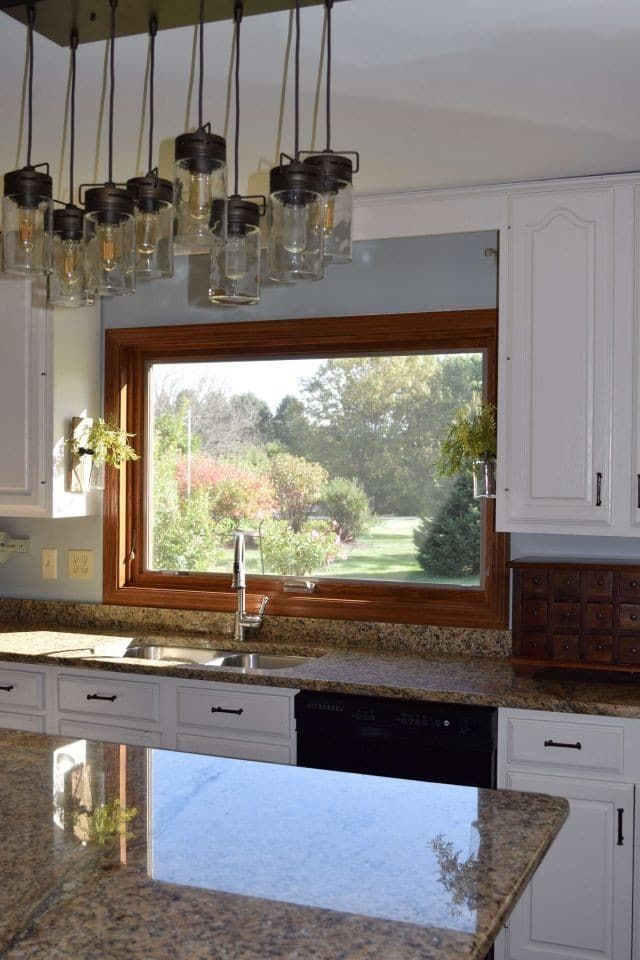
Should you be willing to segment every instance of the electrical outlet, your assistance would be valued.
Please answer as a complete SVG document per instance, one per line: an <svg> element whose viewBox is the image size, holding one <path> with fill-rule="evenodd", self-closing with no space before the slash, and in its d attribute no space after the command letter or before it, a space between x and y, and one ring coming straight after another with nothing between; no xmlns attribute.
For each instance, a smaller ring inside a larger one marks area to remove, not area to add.
<svg viewBox="0 0 640 960"><path fill-rule="evenodd" d="M41 575L43 579L57 579L58 575L57 563L58 557L58 551L54 548L43 548L41 552Z"/></svg>
<svg viewBox="0 0 640 960"><path fill-rule="evenodd" d="M68 570L69 578L77 580L90 580L93 576L93 550L68 550Z"/></svg>

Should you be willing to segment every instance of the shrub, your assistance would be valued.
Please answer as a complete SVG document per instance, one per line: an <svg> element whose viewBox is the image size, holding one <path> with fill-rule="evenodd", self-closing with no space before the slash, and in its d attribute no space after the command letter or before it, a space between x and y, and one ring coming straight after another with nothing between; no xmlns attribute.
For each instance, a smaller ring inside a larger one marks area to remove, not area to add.
<svg viewBox="0 0 640 960"><path fill-rule="evenodd" d="M285 520L272 519L264 522L261 528L261 547L265 570L269 574L296 576L304 576L332 563L339 551L338 538L327 521L306 521L298 532Z"/></svg>
<svg viewBox="0 0 640 960"><path fill-rule="evenodd" d="M295 532L299 532L312 507L317 503L328 480L328 473L321 465L287 453L278 453L271 460L269 466L269 474L279 513L281 518L287 520Z"/></svg>
<svg viewBox="0 0 640 960"><path fill-rule="evenodd" d="M479 504L473 498L472 480L468 474L460 474L454 479L449 493L434 519L423 517L418 528L414 532L414 542L417 548L417 558L421 568L430 575L452 577L469 576L479 573L481 537Z"/></svg>
<svg viewBox="0 0 640 960"><path fill-rule="evenodd" d="M356 480L351 480L338 476L330 480L322 494L322 507L334 523L341 540L346 541L354 540L369 529L374 519L370 509L369 501L365 492Z"/></svg>
<svg viewBox="0 0 640 960"><path fill-rule="evenodd" d="M268 477L238 465L218 461L205 455L195 455L191 462L191 488L192 494L205 488L209 493L211 514L216 517L231 517L237 522L244 518L256 520L269 515L275 507L274 493ZM181 495L186 496L187 480L187 461L183 457L178 464L178 487Z"/></svg>

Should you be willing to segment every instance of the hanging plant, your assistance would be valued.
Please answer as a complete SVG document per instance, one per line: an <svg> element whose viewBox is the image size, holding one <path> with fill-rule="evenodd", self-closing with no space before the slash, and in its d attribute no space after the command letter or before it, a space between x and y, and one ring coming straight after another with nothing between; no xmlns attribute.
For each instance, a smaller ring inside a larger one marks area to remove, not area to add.
<svg viewBox="0 0 640 960"><path fill-rule="evenodd" d="M497 450L496 427L496 407L493 403L482 402L478 405L473 403L468 409L462 409L457 413L441 443L439 455L435 467L438 476L454 476L469 470L473 472L474 486L474 497L479 498L495 498L495 462Z"/></svg>
<svg viewBox="0 0 640 960"><path fill-rule="evenodd" d="M108 422L101 418L95 418L88 426L86 431L79 436L75 436L70 442L73 455L80 456L91 456L95 464L99 466L107 464L119 470L127 461L134 461L140 459L139 455L129 441L136 434L128 433L119 427L112 417Z"/></svg>

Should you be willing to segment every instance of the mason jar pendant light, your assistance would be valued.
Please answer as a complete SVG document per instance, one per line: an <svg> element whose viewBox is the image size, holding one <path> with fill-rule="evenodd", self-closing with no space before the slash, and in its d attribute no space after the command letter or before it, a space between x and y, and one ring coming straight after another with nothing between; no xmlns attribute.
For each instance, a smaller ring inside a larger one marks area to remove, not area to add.
<svg viewBox="0 0 640 960"><path fill-rule="evenodd" d="M259 197L243 197L239 195L239 157L240 101L239 83L240 73L240 28L243 12L243 0L236 0L234 7L235 37L235 127L234 150L234 193L229 197L226 207L226 225L225 220L225 205L216 199L212 205L210 223L212 238L209 297L212 302L222 305L240 305L259 303L260 263L260 216L263 211L266 198L262 197L262 208L251 200Z"/></svg>
<svg viewBox="0 0 640 960"><path fill-rule="evenodd" d="M294 85L295 110L294 127L295 141L293 158L287 157L289 163L283 164L284 153L280 159L280 165L270 171L270 195L268 209L269 234L268 238L269 276L274 281L289 282L299 279L322 279L324 270L323 261L323 212L322 177L318 170L300 160L299 139L300 14L300 1L296 0L295 9L296 35Z"/></svg>
<svg viewBox="0 0 640 960"><path fill-rule="evenodd" d="M149 128L148 173L143 177L135 177L127 180L127 188L135 203L135 273L137 279L169 278L173 276L173 240L174 224L173 185L170 181L159 177L157 168L153 168L154 95L155 79L155 43L157 31L157 20L152 16L149 25L150 44L149 53Z"/></svg>
<svg viewBox="0 0 640 960"><path fill-rule="evenodd" d="M27 6L28 34L27 147L26 166L4 175L3 224L3 270L8 273L26 275L42 275L48 271L47 250L51 230L52 198L52 181L47 163L34 165L31 161L33 117L33 37L35 18L35 7L32 1Z"/></svg>
<svg viewBox="0 0 640 960"><path fill-rule="evenodd" d="M135 235L134 202L129 192L113 181L113 137L114 115L115 65L114 49L117 0L109 0L111 11L109 62L110 75L108 153L108 179L105 184L87 189L85 197L84 237L86 248L86 262L90 286L101 296L127 295L135 292Z"/></svg>
<svg viewBox="0 0 640 960"><path fill-rule="evenodd" d="M336 153L331 150L331 90L332 68L332 11L334 0L325 0L326 15L326 149L319 153L309 153L304 162L308 166L318 171L322 178L323 204L323 227L324 259L325 263L349 263L352 259L352 211L353 207L352 184L353 173L359 171L359 154L354 151ZM355 171L350 156L356 157Z"/></svg>
<svg viewBox="0 0 640 960"><path fill-rule="evenodd" d="M75 307L92 305L95 301L93 292L88 289L85 265L85 249L83 237L83 223L84 211L73 203L74 188L75 132L76 92L76 56L78 44L78 34L74 30L70 38L71 66L69 133L69 203L62 209L55 210L53 214L53 227L50 248L50 271L48 279L48 301L52 306Z"/></svg>
<svg viewBox="0 0 640 960"><path fill-rule="evenodd" d="M200 0L199 17L199 77L198 100L198 130L179 135L175 140L175 195L177 218L175 241L191 252L208 252L211 244L209 226L212 202L217 201L226 205L226 142L224 138L211 133L211 123L203 124L204 44L204 0Z"/></svg>

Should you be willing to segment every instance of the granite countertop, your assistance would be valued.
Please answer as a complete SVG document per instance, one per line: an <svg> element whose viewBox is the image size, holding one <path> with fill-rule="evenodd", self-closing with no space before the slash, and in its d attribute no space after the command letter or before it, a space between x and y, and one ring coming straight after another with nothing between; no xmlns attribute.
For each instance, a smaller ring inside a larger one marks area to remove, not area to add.
<svg viewBox="0 0 640 960"><path fill-rule="evenodd" d="M262 960L266 957L323 960L482 960L568 814L568 802L559 798L348 774L2 731L0 749L3 788L0 795L0 956L9 960Z"/></svg>
<svg viewBox="0 0 640 960"><path fill-rule="evenodd" d="M73 632L2 624L0 635L0 659L7 661L54 663L77 667L139 674L175 676L186 678L335 692L409 698L435 701L625 717L640 718L640 682L607 683L548 677L534 678L517 677L507 660L487 657L433 656L375 650L321 647L310 644L273 643L254 639L246 642L247 649L269 652L306 653L317 658L299 666L281 670L260 670L245 672L237 668L186 667L166 662L122 658L121 654L130 640L141 635L133 631L126 636L112 633ZM149 634L142 639L146 643L166 643L234 649L232 637L192 635Z"/></svg>

